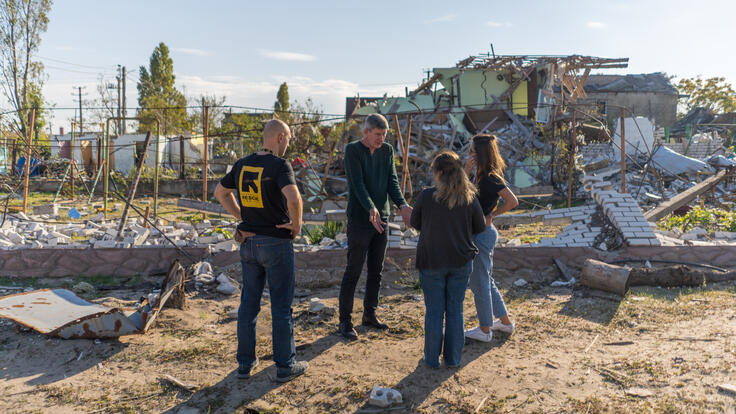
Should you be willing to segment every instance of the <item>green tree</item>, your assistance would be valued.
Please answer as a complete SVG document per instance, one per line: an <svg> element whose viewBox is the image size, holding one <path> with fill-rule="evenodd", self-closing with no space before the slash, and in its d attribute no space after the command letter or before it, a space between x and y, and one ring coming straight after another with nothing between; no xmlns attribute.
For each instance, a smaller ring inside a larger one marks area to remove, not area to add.
<svg viewBox="0 0 736 414"><path fill-rule="evenodd" d="M278 89L276 101L274 105L274 111L277 117L278 118L288 123L289 113L288 113L290 108L289 99L288 87L286 82L283 82Z"/></svg>
<svg viewBox="0 0 736 414"><path fill-rule="evenodd" d="M41 34L47 30L49 13L52 5L52 0L1 0L0 5L0 81L3 93L16 112L9 122L11 129L18 135L25 136L28 126L30 107L43 107L42 87L45 79L43 63L32 60L38 50L41 40ZM34 126L37 131L45 125L44 114L41 110L36 113Z"/></svg>
<svg viewBox="0 0 736 414"><path fill-rule="evenodd" d="M311 98L307 98L303 103L294 100L293 110L290 114L287 122L290 126L293 138L287 150L286 157L292 159L295 157L301 157L307 160L313 160L313 154L316 154L325 143L325 136L329 136L329 128L324 130L319 126L322 122L324 111L322 107L314 102Z"/></svg>
<svg viewBox="0 0 736 414"><path fill-rule="evenodd" d="M234 113L230 112L225 114L219 131L222 136L228 137L232 145L230 149L235 153L234 159L238 159L246 156L256 151L262 147L262 135L265 124L270 118L270 114L248 113Z"/></svg>
<svg viewBox="0 0 736 414"><path fill-rule="evenodd" d="M139 124L139 132L143 132L148 130L155 131L155 122L151 119L159 119L162 134L170 134L188 132L190 128L186 110L187 101L184 95L175 88L175 76L173 72L173 61L170 57L168 48L162 41L154 50L150 58L148 70L144 66L140 67L139 81L137 85L139 96L138 101L140 109L137 116L144 120Z"/></svg>
<svg viewBox="0 0 736 414"><path fill-rule="evenodd" d="M730 84L726 82L724 77L716 77L705 79L699 77L682 79L678 82L677 87L679 94L688 95L685 105L687 111L697 107L704 107L715 113L733 112L736 111L736 93Z"/></svg>

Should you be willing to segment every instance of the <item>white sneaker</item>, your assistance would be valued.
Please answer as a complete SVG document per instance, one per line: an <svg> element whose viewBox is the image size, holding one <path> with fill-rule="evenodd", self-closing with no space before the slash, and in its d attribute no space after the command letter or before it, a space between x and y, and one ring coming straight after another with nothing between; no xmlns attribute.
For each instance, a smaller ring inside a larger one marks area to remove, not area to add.
<svg viewBox="0 0 736 414"><path fill-rule="evenodd" d="M496 331L498 331L510 334L514 331L515 325L512 321L512 323L508 325L504 324L499 320L501 319L496 319L491 327L491 330Z"/></svg>
<svg viewBox="0 0 736 414"><path fill-rule="evenodd" d="M478 327L469 330L465 330L464 334L466 338L468 338L483 342L492 342L492 331L485 333Z"/></svg>

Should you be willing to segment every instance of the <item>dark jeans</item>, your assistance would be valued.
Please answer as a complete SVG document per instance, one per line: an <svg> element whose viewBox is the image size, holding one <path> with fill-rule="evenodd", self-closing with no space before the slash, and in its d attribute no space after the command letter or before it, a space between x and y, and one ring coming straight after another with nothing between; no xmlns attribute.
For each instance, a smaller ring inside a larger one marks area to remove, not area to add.
<svg viewBox="0 0 736 414"><path fill-rule="evenodd" d="M340 322L350 322L353 308L355 290L362 271L363 265L367 260L367 277L365 294L363 304L365 315L374 315L378 304L378 297L380 288L381 276L388 238L388 230L386 226L383 233L378 233L371 223L358 223L349 219L347 227L347 237L348 243L347 264L341 285L339 296L339 314Z"/></svg>
<svg viewBox="0 0 736 414"><path fill-rule="evenodd" d="M295 362L295 347L293 333L292 304L295 284L293 244L291 240L259 235L248 238L240 249L243 278L243 285L241 295L241 303L239 308L237 329L238 345L236 357L241 366L251 367L255 362L256 324L261 305L261 299L266 279L269 286L271 302L272 320L273 358L279 372L289 372Z"/></svg>
<svg viewBox="0 0 736 414"><path fill-rule="evenodd" d="M424 360L431 368L437 368L440 364L439 360L440 354L444 354L444 360L448 366L456 366L460 364L464 341L463 303L473 262L469 261L466 265L456 268L426 269L420 269L420 282L424 295L426 311L425 316L425 337Z"/></svg>

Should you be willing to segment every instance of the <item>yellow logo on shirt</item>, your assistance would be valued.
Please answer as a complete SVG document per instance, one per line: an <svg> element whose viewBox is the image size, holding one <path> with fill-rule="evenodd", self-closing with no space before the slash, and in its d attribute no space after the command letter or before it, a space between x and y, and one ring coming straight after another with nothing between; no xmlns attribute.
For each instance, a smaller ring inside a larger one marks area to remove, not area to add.
<svg viewBox="0 0 736 414"><path fill-rule="evenodd" d="M240 173L239 188L240 199L242 207L259 208L263 208L262 188L261 181L263 171L263 167L243 166Z"/></svg>

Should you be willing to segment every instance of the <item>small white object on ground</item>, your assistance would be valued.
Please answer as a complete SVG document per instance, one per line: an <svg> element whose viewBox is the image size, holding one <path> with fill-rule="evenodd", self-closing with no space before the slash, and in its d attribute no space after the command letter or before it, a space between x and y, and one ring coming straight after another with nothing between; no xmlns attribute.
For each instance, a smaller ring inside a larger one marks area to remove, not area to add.
<svg viewBox="0 0 736 414"><path fill-rule="evenodd" d="M369 399L369 404L380 407L384 408L389 406L393 404L397 404L402 403L402 397L400 393L396 390L389 388L385 388L378 386L374 386L371 392Z"/></svg>
<svg viewBox="0 0 736 414"><path fill-rule="evenodd" d="M560 280L552 282L550 286L555 287L567 286L571 286L575 284L576 280L573 276L569 281L560 281Z"/></svg>
<svg viewBox="0 0 736 414"><path fill-rule="evenodd" d="M318 312L322 310L325 306L318 297L314 297L316 298L311 298L309 302L309 310L312 312Z"/></svg>

